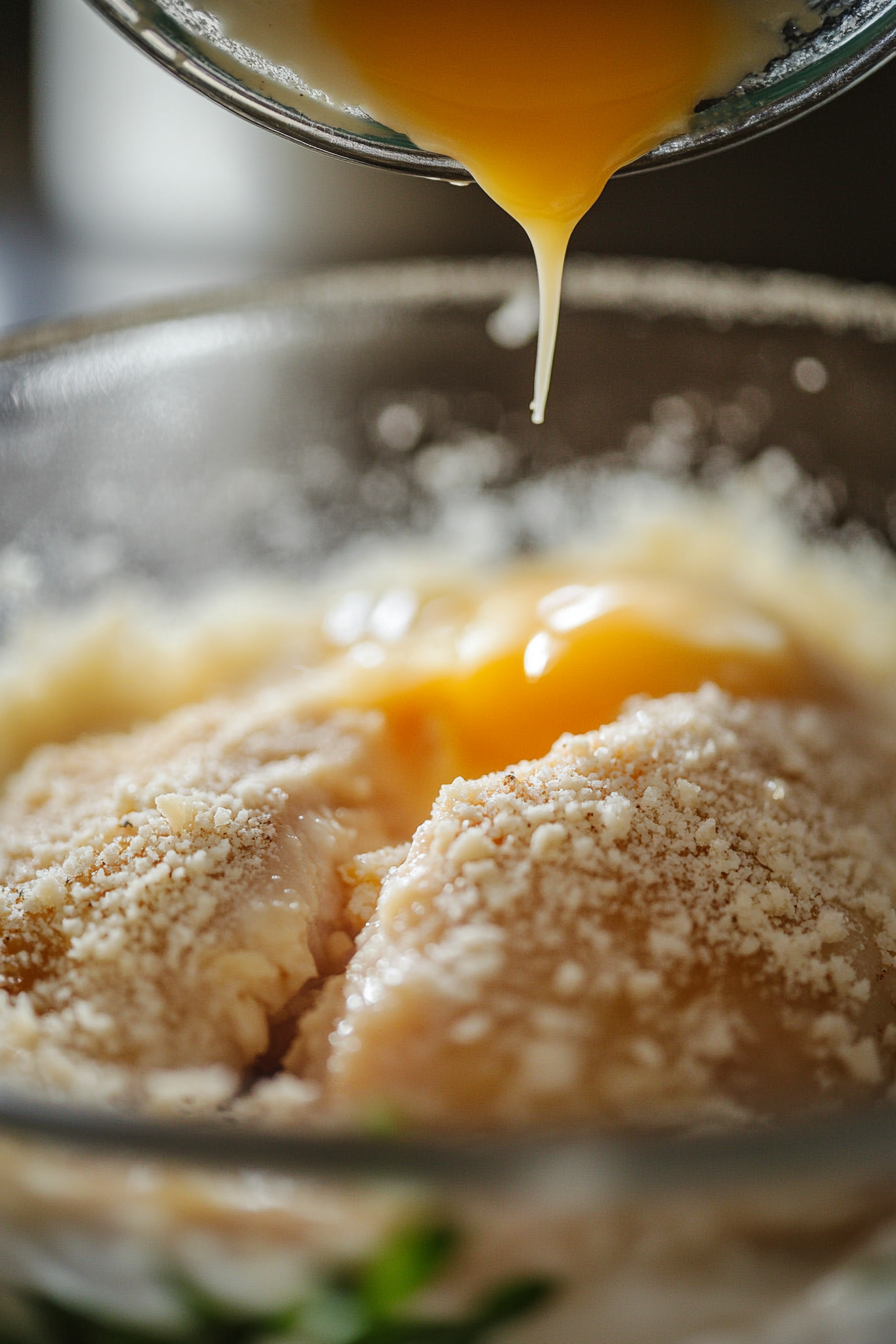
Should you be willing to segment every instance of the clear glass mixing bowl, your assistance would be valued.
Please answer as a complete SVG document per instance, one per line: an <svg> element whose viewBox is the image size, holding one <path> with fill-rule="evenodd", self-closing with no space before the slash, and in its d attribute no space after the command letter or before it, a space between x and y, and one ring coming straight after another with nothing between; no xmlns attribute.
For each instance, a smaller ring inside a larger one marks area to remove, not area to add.
<svg viewBox="0 0 896 1344"><path fill-rule="evenodd" d="M702 475L742 455L781 468L782 446L826 488L820 527L886 532L896 480L896 295L800 277L576 258L570 265L550 421L538 430L528 422L529 358L507 346L508 317L531 290L532 270L517 260L399 265L299 279L288 286L24 332L0 342L0 613L7 627L32 610L71 609L112 585L155 585L173 596L192 594L236 574L306 579L373 538L426 537L451 553L460 527L509 553L551 546L560 526L549 500L582 492L583 472L641 469ZM5 1086L0 1093L0 1335L19 1344L117 1344L170 1340L201 1344L280 1339L306 1344L470 1344L500 1325L503 1340L600 1344L836 1344L888 1344L896 1335L896 1119L889 1107L744 1133L675 1137L590 1133L429 1140L256 1129L225 1123L159 1120L28 1097ZM705 409L700 425L670 440L668 410L685 391ZM461 466L434 479L414 466L435 450ZM548 481L535 506L512 510L532 481Z"/></svg>
<svg viewBox="0 0 896 1344"><path fill-rule="evenodd" d="M471 181L469 171L450 158L418 149L405 137L375 122L356 109L335 105L306 83L299 72L273 64L258 53L227 38L216 18L189 0L87 0L95 8L152 57L191 86L244 117L278 133L324 151L383 167L455 182ZM742 81L724 97L696 108L687 131L669 140L621 171L635 172L707 153L774 128L822 103L872 71L896 51L896 0L807 0L822 22L811 34L788 27L788 53Z"/></svg>

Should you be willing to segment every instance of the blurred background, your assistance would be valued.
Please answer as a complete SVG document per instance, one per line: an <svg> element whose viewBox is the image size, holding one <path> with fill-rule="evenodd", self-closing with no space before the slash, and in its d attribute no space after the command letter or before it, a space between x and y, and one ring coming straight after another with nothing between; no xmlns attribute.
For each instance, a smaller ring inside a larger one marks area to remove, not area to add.
<svg viewBox="0 0 896 1344"><path fill-rule="evenodd" d="M0 0L0 328L320 264L409 255L526 252L525 235L477 189L409 179L327 158L250 127L179 85L109 29L81 0ZM793 269L896 284L896 61L826 108L764 139L693 164L614 182L575 234L574 249L616 255L666 256Z"/></svg>

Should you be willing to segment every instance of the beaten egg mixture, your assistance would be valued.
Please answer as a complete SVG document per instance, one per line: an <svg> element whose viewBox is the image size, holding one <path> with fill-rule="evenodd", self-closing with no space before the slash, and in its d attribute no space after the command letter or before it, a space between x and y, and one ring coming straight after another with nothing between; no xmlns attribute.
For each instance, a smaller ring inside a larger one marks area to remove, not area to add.
<svg viewBox="0 0 896 1344"><path fill-rule="evenodd" d="M890 570L798 538L790 526L736 500L680 487L648 516L622 510L614 538L592 547L477 573L398 557L392 570L290 598L209 603L201 615L157 621L111 608L73 626L34 631L7 652L0 703L0 740L7 777L0 809L0 1067L45 1090L175 1110L194 1107L364 1124L388 1114L398 1125L516 1124L591 1119L656 1124L755 1120L781 1111L880 1096L896 1073L896 741L891 703L896 631Z"/></svg>
<svg viewBox="0 0 896 1344"><path fill-rule="evenodd" d="M214 0L226 34L275 62L301 72L346 105L358 105L423 148L460 160L489 195L526 229L536 256L540 290L540 329L532 413L536 424L544 419L557 331L564 260L572 230L598 198L614 172L683 130L698 101L726 94L744 76L786 52L785 27L813 32L820 20L802 0L558 0L547 7L542 0L419 0L413 5L390 0Z"/></svg>

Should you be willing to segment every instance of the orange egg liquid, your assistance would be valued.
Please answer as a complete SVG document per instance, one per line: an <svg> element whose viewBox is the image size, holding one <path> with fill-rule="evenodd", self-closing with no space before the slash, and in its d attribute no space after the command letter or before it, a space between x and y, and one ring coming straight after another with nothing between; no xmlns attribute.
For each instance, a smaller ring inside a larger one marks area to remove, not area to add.
<svg viewBox="0 0 896 1344"><path fill-rule="evenodd" d="M536 424L544 419L558 321L563 264L572 229L597 199L612 174L680 128L698 100L722 51L735 39L731 10L714 0L440 0L311 0L312 18L324 40L349 62L367 91L372 111L424 147L453 156L468 168L483 188L526 229L534 248L540 283L540 332L532 413Z"/></svg>
<svg viewBox="0 0 896 1344"><path fill-rule="evenodd" d="M445 716L452 728L460 764L459 773L473 778L521 760L542 757L564 732L583 733L616 720L626 700L636 693L658 698L676 692L693 692L709 680L731 693L749 698L820 698L817 680L793 648L770 654L738 649L707 647L655 626L638 611L616 612L561 644L554 663L541 676L527 677L522 656L510 654L440 689Z"/></svg>
<svg viewBox="0 0 896 1344"><path fill-rule="evenodd" d="M613 721L631 695L660 697L677 692L694 692L709 680L735 696L825 702L843 694L828 669L808 656L778 624L736 603L721 600L675 580L623 578L588 586L576 585L552 589L542 581L499 584L469 625L457 627L441 670L422 674L412 652L406 661L399 647L342 698L380 707L408 750L419 757L422 769L432 767L440 783L458 774L470 779L544 755L564 732L585 733ZM471 656L464 651L496 628L503 630L495 645ZM426 635L412 637L424 648Z"/></svg>
<svg viewBox="0 0 896 1344"><path fill-rule="evenodd" d="M532 414L537 424L543 420L554 354L564 260L572 229L598 198L611 174L683 128L700 97L729 88L748 70L761 68L778 50L788 0L494 0L219 0L212 5L231 35L305 75L334 98L363 109L426 149L452 156L466 166L483 188L526 229L534 248L540 284L540 324ZM818 22L799 0L791 0L805 27Z"/></svg>

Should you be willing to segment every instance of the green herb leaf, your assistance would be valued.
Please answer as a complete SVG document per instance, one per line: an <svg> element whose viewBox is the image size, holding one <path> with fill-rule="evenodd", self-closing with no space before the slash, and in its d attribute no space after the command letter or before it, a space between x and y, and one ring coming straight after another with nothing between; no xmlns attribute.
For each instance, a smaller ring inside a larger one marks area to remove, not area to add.
<svg viewBox="0 0 896 1344"><path fill-rule="evenodd" d="M359 1286L362 1298L371 1319L376 1321L388 1319L399 1306L432 1281L442 1269L459 1244L460 1236L456 1229L447 1224L407 1229L398 1233L363 1271Z"/></svg>

